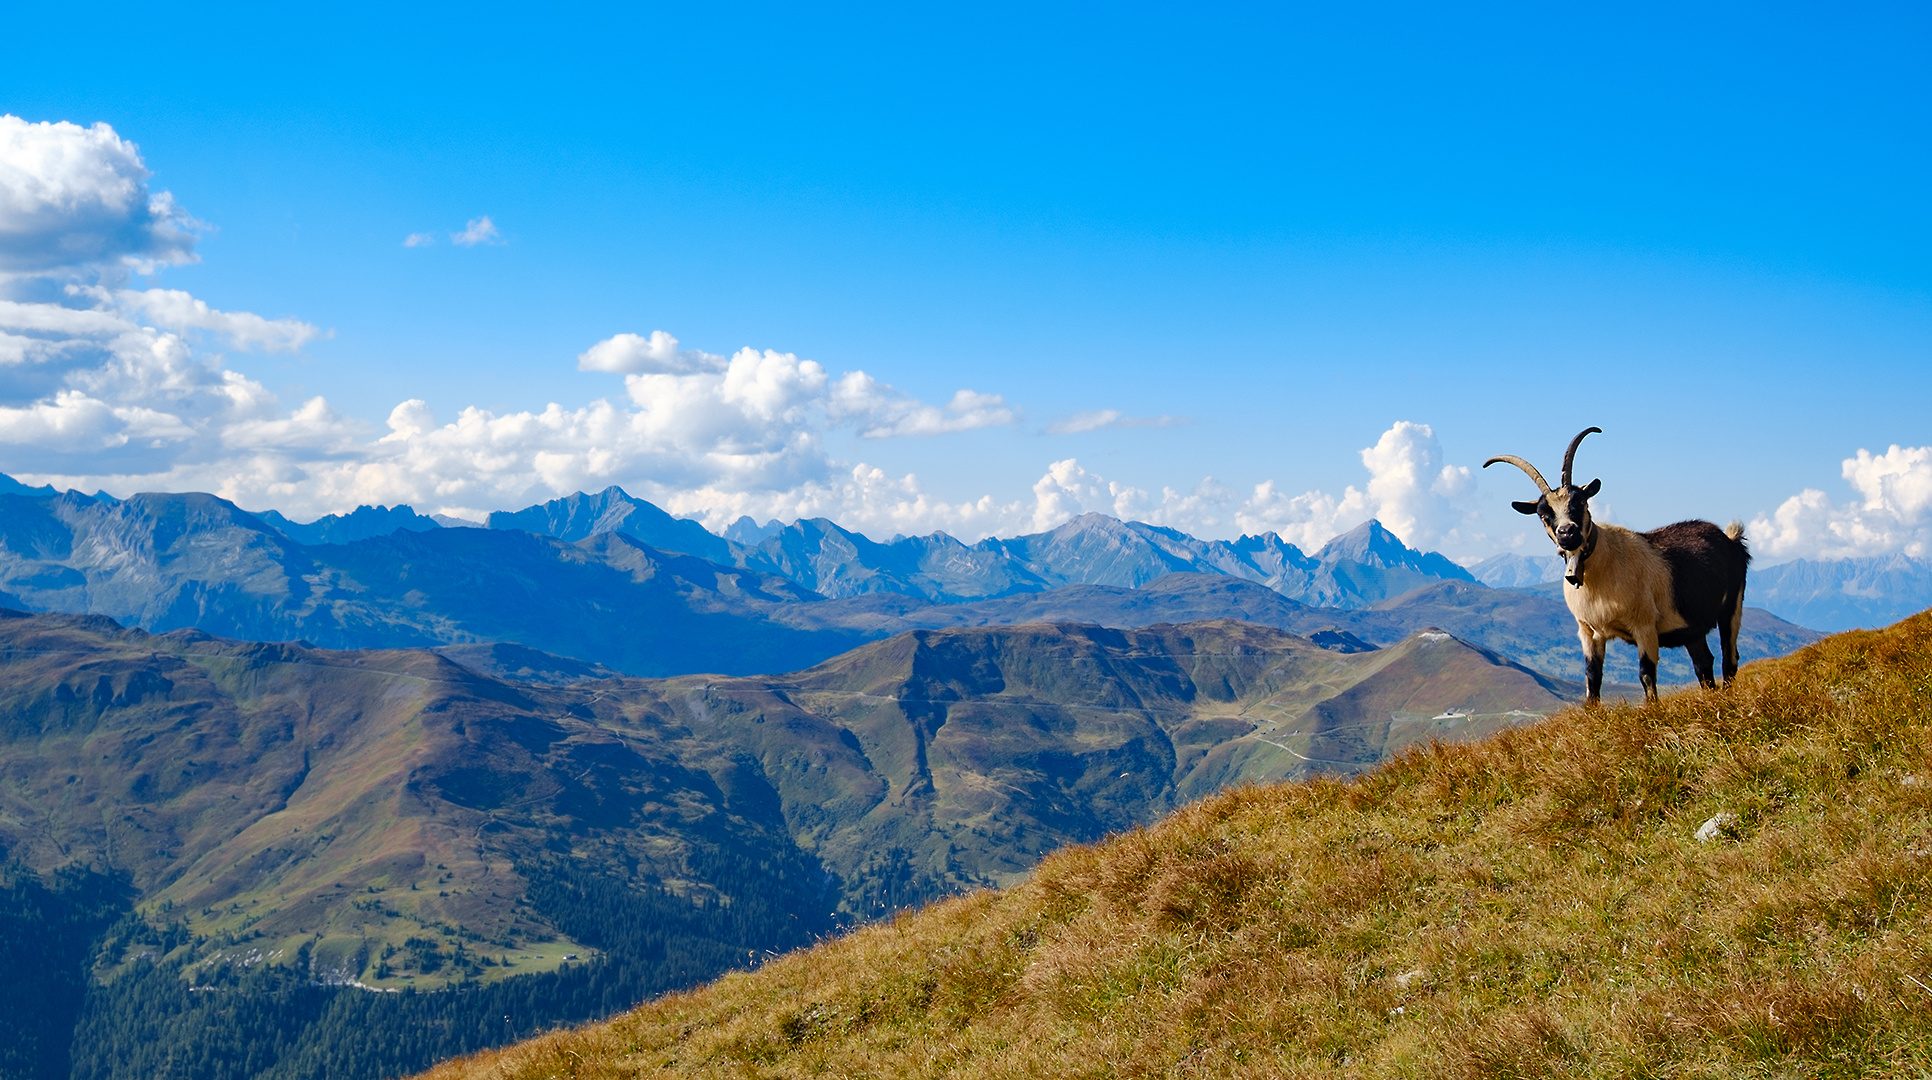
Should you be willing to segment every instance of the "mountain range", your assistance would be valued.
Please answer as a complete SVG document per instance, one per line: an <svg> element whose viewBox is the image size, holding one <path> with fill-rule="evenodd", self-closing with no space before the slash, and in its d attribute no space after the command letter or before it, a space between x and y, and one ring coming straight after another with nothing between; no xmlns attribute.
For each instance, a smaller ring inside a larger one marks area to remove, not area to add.
<svg viewBox="0 0 1932 1080"><path fill-rule="evenodd" d="M486 525L493 529L519 529L573 541L606 532L622 532L656 548L688 553L720 563L778 574L833 600L883 591L945 604L995 598L1071 585L1106 585L1133 588L1176 572L1217 573L1257 582L1294 599L1325 606L1359 607L1437 580L1476 580L1441 554L1413 552L1374 521L1335 540L1311 557L1272 533L1226 541L1204 541L1172 529L1093 514L1079 516L1050 531L1007 539L988 538L970 546L944 533L877 542L820 517L738 533L756 543L740 544L611 487L594 495L581 493L514 512L490 514Z"/></svg>
<svg viewBox="0 0 1932 1080"><path fill-rule="evenodd" d="M1896 554L1887 556L1823 561L1799 560L1751 571L1749 588L1754 600L1804 624L1825 630L1881 627L1932 606L1932 561Z"/></svg>
<svg viewBox="0 0 1932 1080"><path fill-rule="evenodd" d="M273 511L252 515L210 494L140 494L126 500L19 487L0 493L0 587L24 606L102 613L154 627L196 611L234 606L215 595L232 588L278 611L299 612L311 594L326 595L333 576L326 567L354 558L334 549L412 536L433 549L483 550L506 534L542 536L576 546L600 537L624 537L660 552L690 555L733 571L783 578L817 598L843 599L885 592L940 604L1005 597L1072 585L1140 586L1171 573L1210 573L1253 581L1305 603L1355 609L1438 580L1475 580L1443 555L1412 551L1374 521L1363 524L1309 557L1271 533L1232 541L1201 541L1174 530L1088 513L1044 533L966 545L942 533L878 543L824 519L803 519L769 532L755 547L742 546L614 488L489 517L486 528L453 530L406 507L367 507L301 524Z"/></svg>
<svg viewBox="0 0 1932 1080"><path fill-rule="evenodd" d="M517 511L491 513L482 524L417 513L410 507L364 507L300 524L272 510L251 514L229 507L296 545L339 546L393 535L464 527L532 533L573 543L608 533L627 536L659 551L688 554L728 568L778 575L820 597L838 599L885 593L945 604L1002 598L1078 584L1136 588L1172 573L1205 573L1256 582L1290 598L1321 607L1360 609L1438 581L1475 581L1492 588L1531 589L1553 595L1561 564L1552 555L1505 553L1463 567L1436 553L1414 551L1372 520L1308 555L1271 533L1225 541L1201 540L1172 529L1087 513L1045 533L966 544L943 533L878 542L821 517L760 525L745 517L718 535L612 486L594 494L578 493ZM1750 597L1758 605L1796 624L1827 630L1883 625L1932 604L1932 563L1903 554L1860 559L1802 560L1753 568ZM28 607L38 604L48 582L63 577L58 567L5 565L48 562L45 531L0 525L9 536L42 531L40 547L10 543L0 554L0 588ZM0 496L114 507L121 500L26 485L0 475ZM149 494L130 499L160 513L162 504L197 496ZM91 609L157 626L146 611ZM21 509L0 504L0 518L13 519ZM78 610L70 600L46 602L59 610Z"/></svg>
<svg viewBox="0 0 1932 1080"><path fill-rule="evenodd" d="M122 501L69 493L49 499L0 494L0 603L24 609L96 614L153 630L187 628L252 640L304 640L332 647L395 647L516 640L640 675L710 670L779 671L807 665L858 644L866 636L834 627L807 629L788 625L768 613L820 598L785 578L650 549L623 533L601 533L573 543L524 531L445 528L402 530L350 542L304 545L214 495L137 495Z"/></svg>
<svg viewBox="0 0 1932 1080"><path fill-rule="evenodd" d="M817 519L794 522L747 549L612 489L493 518L494 528L448 528L406 509L371 508L294 527L205 494L143 494L126 499L33 491L0 495L0 603L22 609L103 615L153 631L186 628L251 640L301 640L336 649L514 644L641 677L703 672L743 675L807 667L870 640L912 629L1067 620L1127 627L1236 617L1302 634L1331 629L1382 646L1436 625L1557 676L1581 677L1572 619L1548 589L1487 589L1439 554L1414 552L1372 520L1306 556L1271 535L1232 543L1200 541L1169 530L1087 514L1049 532L967 547L942 535L881 545ZM1746 658L1782 654L1816 635L1751 609L1742 646ZM1608 675L1614 682L1634 679L1634 657L1613 648ZM1689 666L1674 652L1665 654L1664 678L1686 682ZM725 563L671 548L701 547Z"/></svg>
<svg viewBox="0 0 1932 1080"><path fill-rule="evenodd" d="M1203 541L1175 530L1088 513L1046 533L966 544L942 533L878 543L822 518L758 525L746 517L719 536L612 486L596 494L580 493L517 511L489 515L487 528L523 530L575 541L603 532L621 532L662 550L690 553L721 564L778 574L831 599L886 591L945 604L995 598L1078 584L1136 588L1171 573L1207 573L1258 582L1290 598L1321 607L1363 608L1437 581L1475 581L1492 588L1517 589L1551 585L1560 579L1561 561L1550 554L1503 553L1463 567L1438 554L1413 551L1374 521L1336 538L1311 557L1272 533L1226 541ZM1796 561L1752 568L1750 599L1794 624L1825 630L1880 626L1932 605L1932 563L1903 554L1859 559ZM299 526L271 511L259 516L300 543L341 542L458 522L418 515L408 508L366 507Z"/></svg>

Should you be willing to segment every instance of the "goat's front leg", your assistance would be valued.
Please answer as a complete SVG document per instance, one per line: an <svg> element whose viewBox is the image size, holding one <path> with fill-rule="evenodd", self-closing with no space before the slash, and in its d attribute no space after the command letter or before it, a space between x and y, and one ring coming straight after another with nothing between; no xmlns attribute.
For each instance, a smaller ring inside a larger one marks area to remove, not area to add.
<svg viewBox="0 0 1932 1080"><path fill-rule="evenodd" d="M1639 677L1646 703L1658 701L1657 674L1659 654L1659 643L1656 628L1652 626L1637 631L1632 635L1639 654Z"/></svg>
<svg viewBox="0 0 1932 1080"><path fill-rule="evenodd" d="M1578 632L1584 655L1586 667L1586 704L1594 705L1599 703L1607 641L1606 637L1598 633L1589 625L1578 621Z"/></svg>

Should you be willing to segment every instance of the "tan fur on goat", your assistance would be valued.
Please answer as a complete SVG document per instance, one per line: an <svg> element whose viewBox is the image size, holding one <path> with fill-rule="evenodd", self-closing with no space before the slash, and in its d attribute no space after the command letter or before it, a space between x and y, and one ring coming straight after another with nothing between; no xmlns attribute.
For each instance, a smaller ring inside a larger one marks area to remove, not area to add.
<svg viewBox="0 0 1932 1080"><path fill-rule="evenodd" d="M1609 639L1619 639L1636 647L1642 657L1655 664L1659 657L1659 635L1688 626L1675 608L1670 569L1655 546L1628 528L1591 522L1595 535L1595 550L1579 569L1577 584L1564 583L1563 596L1578 625L1579 638L1587 660L1602 661ZM1655 696L1654 685L1647 688L1647 696Z"/></svg>

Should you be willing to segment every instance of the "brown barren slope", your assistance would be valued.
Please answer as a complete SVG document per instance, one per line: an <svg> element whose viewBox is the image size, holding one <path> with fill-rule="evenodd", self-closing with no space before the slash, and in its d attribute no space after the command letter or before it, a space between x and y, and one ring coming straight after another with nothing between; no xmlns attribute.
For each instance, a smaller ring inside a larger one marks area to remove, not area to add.
<svg viewBox="0 0 1932 1080"><path fill-rule="evenodd" d="M438 1067L432 1080L642 1076L1855 1076L1927 1076L1932 1063L1932 613L1881 631L1838 635L1787 659L1752 665L1734 690L1677 692L1656 706L1572 710L1480 743L1420 746L1365 776L1231 791L1112 841L1054 854L1021 886L952 900L595 1025Z"/></svg>

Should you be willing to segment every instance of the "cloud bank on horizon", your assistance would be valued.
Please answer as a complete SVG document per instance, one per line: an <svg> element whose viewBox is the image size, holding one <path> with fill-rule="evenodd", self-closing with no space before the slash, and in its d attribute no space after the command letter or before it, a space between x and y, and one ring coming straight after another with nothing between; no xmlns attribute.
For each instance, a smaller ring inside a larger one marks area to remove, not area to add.
<svg viewBox="0 0 1932 1080"><path fill-rule="evenodd" d="M0 462L21 479L89 490L208 490L252 509L274 508L299 519L380 502L466 517L613 484L717 528L735 519L825 516L875 536L944 530L968 539L1049 529L1080 513L1097 511L1212 536L1273 531L1308 549L1373 516L1411 544L1475 555L1500 546L1477 530L1474 470L1448 461L1430 425L1399 420L1359 454L1369 479L1336 495L1316 490L1293 495L1272 479L1240 492L1206 477L1192 489L1150 491L1094 472L1072 457L1051 461L1026 495L947 501L923 490L916 476L834 458L825 435L845 429L868 441L939 436L1020 423L1020 413L999 395L962 387L944 404L925 402L858 370L839 373L789 352L746 347L726 356L686 348L667 331L616 334L592 344L577 358L577 369L621 377L623 393L578 405L499 413L472 406L445 420L418 399L396 404L383 427L338 414L321 395L288 409L261 383L227 366L223 347L242 353L295 352L325 332L305 321L218 310L183 290L129 287L133 278L194 261L197 224L165 191L154 192L138 148L105 124L35 123L0 115ZM1895 447L1846 459L1842 473L1858 497L1842 503L1808 488L1750 524L1760 554L1775 559L1932 552L1932 447ZM1049 435L1184 422L1094 408L1048 425ZM460 246L503 242L487 214L448 238ZM434 242L425 232L405 244Z"/></svg>

